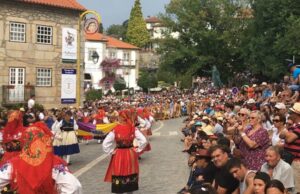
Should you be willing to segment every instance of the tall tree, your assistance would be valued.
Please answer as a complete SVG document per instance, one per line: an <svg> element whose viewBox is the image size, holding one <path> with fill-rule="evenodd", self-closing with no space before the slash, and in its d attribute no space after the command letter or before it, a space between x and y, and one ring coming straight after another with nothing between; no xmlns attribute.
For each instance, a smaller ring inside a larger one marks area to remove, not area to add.
<svg viewBox="0 0 300 194"><path fill-rule="evenodd" d="M242 32L248 22L246 18L239 11L239 7L227 0L171 0L170 4L166 8L166 14L160 16L164 23L170 30L169 32L178 32L179 38L173 38L170 34L166 34L167 38L162 41L159 51L162 56L161 65L161 70L167 70L172 72L177 75L179 79L190 81L187 77L197 74L204 74L208 71L212 70L214 64L221 73L221 79L229 78L235 71L239 71L244 69L239 47L241 43Z"/></svg>
<svg viewBox="0 0 300 194"><path fill-rule="evenodd" d="M246 49L244 53L250 69L255 73L269 79L278 80L286 71L286 67L284 61L286 58L290 58L294 55L299 55L299 45L295 42L299 42L300 34L295 30L299 29L299 7L299 1L295 0L255 0L252 6L253 10L253 21L249 27L247 32L248 36L246 40Z"/></svg>
<svg viewBox="0 0 300 194"><path fill-rule="evenodd" d="M146 23L144 19L142 14L140 0L135 0L135 2L134 6L131 10L130 17L128 23L127 34L126 32L127 41L132 44L136 46L141 47L145 46L149 41L150 39L150 35L146 27Z"/></svg>
<svg viewBox="0 0 300 194"><path fill-rule="evenodd" d="M108 29L106 31L107 35L109 35L119 39L126 40L126 33L128 25L128 20L125 21L121 24L123 25L118 25L114 24L108 27Z"/></svg>

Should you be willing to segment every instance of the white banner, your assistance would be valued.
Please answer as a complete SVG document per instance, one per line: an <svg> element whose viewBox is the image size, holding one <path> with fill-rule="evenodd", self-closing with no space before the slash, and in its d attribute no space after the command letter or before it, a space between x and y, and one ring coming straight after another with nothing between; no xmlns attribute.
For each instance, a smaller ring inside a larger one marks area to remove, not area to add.
<svg viewBox="0 0 300 194"><path fill-rule="evenodd" d="M64 104L71 104L76 103L76 69L62 69L61 86L61 103Z"/></svg>
<svg viewBox="0 0 300 194"><path fill-rule="evenodd" d="M63 60L72 61L72 62L76 61L77 57L77 30L72 28L62 28L62 58Z"/></svg>

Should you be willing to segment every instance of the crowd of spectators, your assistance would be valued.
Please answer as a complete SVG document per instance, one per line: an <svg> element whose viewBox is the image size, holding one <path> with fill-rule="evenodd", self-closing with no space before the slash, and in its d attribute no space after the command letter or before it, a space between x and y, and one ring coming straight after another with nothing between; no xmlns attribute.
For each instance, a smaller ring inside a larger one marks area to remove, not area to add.
<svg viewBox="0 0 300 194"><path fill-rule="evenodd" d="M288 65L293 75L291 79L286 79L280 83L270 83L264 82L243 86L239 88L212 90L210 86L197 88L187 103L187 118L184 122L185 126L181 130L183 134L183 152L188 154L187 164L190 168L190 175L187 179L187 184L177 193L186 194L204 193L208 187L213 190L205 193L215 193L221 194L229 193L254 194L275 193L300 193L300 109L298 84L300 70L294 65Z"/></svg>
<svg viewBox="0 0 300 194"><path fill-rule="evenodd" d="M238 88L227 88L215 89L208 80L201 81L200 85L188 91L181 91L177 90L165 91L155 94L136 93L132 98L118 98L111 95L105 96L100 100L85 102L82 107L72 107L52 108L47 110L42 108L36 109L34 95L28 102L28 106L19 109L23 112L23 125L26 127L37 121L42 121L46 123L49 129L55 133L54 124L69 116L76 122L99 124L99 120L103 123L111 123L117 120L119 110L130 108L143 108L150 112L156 120L170 119L185 116L185 126L182 130L183 152L189 155L187 162L191 170L190 175L187 179L187 184L177 193L203 193L202 191L209 193L254 193L259 194L276 192L281 193L300 193L300 109L298 85L300 70L294 65L289 65L292 75L291 80L287 77L280 83L270 83L264 82L246 85ZM10 110L3 109L0 113L0 129L5 126Z"/></svg>

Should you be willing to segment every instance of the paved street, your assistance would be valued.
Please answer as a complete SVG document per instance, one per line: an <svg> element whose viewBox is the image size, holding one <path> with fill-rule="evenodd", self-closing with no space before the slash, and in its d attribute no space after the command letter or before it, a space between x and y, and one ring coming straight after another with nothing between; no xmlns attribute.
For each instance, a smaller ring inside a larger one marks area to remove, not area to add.
<svg viewBox="0 0 300 194"><path fill-rule="evenodd" d="M183 125L182 120L184 119L172 119L174 120L160 121L153 126L153 135L151 138L152 151L142 155L142 159L140 161L140 190L134 194L173 194L183 187L186 181L188 175L187 160L187 155L181 152L182 148L182 143L180 140L181 135L179 129ZM110 184L103 182L103 179L110 159L111 158L103 153L101 145L91 141L90 145L80 144L81 153L77 155L73 155L71 159L72 161L70 168L80 180L83 186L84 194L97 194L101 193L106 194L110 194Z"/></svg>

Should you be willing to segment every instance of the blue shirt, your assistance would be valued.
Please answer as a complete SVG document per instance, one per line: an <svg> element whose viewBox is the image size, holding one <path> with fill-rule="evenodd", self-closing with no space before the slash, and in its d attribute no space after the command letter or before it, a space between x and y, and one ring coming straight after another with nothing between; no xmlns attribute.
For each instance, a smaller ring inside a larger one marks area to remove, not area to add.
<svg viewBox="0 0 300 194"><path fill-rule="evenodd" d="M264 99L272 96L272 91L269 89L265 89L264 91L263 89L262 96Z"/></svg>
<svg viewBox="0 0 300 194"><path fill-rule="evenodd" d="M293 78L296 79L297 79L300 73L300 68L296 68L293 72Z"/></svg>

